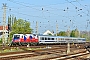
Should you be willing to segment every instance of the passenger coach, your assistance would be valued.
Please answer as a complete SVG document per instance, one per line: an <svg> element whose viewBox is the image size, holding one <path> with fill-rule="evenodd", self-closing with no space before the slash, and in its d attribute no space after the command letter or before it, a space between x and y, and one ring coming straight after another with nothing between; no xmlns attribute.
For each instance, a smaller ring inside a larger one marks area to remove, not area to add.
<svg viewBox="0 0 90 60"><path fill-rule="evenodd" d="M86 42L86 39L84 38L80 38L70 37L58 36L49 36L41 35L37 38L39 39L39 44L42 44L40 43L44 44L48 44L51 43L49 44L54 43L82 43Z"/></svg>

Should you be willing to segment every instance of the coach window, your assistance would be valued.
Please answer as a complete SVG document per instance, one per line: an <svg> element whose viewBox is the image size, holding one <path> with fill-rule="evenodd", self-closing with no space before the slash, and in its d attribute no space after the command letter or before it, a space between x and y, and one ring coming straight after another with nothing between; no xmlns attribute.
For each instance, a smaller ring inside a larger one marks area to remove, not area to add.
<svg viewBox="0 0 90 60"><path fill-rule="evenodd" d="M45 39L46 40L47 40L46 36Z"/></svg>
<svg viewBox="0 0 90 60"><path fill-rule="evenodd" d="M47 39L50 40L50 38Z"/></svg>
<svg viewBox="0 0 90 60"><path fill-rule="evenodd" d="M68 39L71 40L73 39Z"/></svg>
<svg viewBox="0 0 90 60"><path fill-rule="evenodd" d="M33 36L36 36L34 33Z"/></svg>
<svg viewBox="0 0 90 60"><path fill-rule="evenodd" d="M60 39L63 40L63 38Z"/></svg>
<svg viewBox="0 0 90 60"><path fill-rule="evenodd" d="M54 40L54 38L51 39Z"/></svg>
<svg viewBox="0 0 90 60"><path fill-rule="evenodd" d="M42 40L44 40L44 37L39 38Z"/></svg>
<svg viewBox="0 0 90 60"><path fill-rule="evenodd" d="M69 40L67 37L65 40Z"/></svg>
<svg viewBox="0 0 90 60"><path fill-rule="evenodd" d="M61 38L58 38L58 40L61 40Z"/></svg>

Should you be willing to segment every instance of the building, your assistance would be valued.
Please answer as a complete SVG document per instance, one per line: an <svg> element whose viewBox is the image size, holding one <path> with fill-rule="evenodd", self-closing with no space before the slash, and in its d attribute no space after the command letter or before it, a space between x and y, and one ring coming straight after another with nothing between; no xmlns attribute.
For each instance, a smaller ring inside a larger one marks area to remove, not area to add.
<svg viewBox="0 0 90 60"><path fill-rule="evenodd" d="M4 31L3 31L3 26L0 26L0 41L3 36L3 32L5 33L4 37L5 35L5 40L7 40L8 34L8 26L6 26L6 30Z"/></svg>
<svg viewBox="0 0 90 60"><path fill-rule="evenodd" d="M45 35L53 35L55 34L50 31L48 29L47 31L42 34Z"/></svg>

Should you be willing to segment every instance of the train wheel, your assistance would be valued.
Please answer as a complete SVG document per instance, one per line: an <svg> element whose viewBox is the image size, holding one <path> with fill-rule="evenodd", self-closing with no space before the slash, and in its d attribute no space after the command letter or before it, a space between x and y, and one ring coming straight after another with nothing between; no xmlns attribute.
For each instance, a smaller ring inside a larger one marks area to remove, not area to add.
<svg viewBox="0 0 90 60"><path fill-rule="evenodd" d="M32 43L33 47L34 46L38 45L36 43Z"/></svg>

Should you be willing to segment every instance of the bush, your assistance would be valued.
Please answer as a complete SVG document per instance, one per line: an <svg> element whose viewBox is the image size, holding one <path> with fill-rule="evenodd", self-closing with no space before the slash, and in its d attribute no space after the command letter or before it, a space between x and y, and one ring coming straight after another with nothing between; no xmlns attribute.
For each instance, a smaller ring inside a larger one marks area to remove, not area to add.
<svg viewBox="0 0 90 60"><path fill-rule="evenodd" d="M0 37L0 44L2 44L2 39Z"/></svg>

